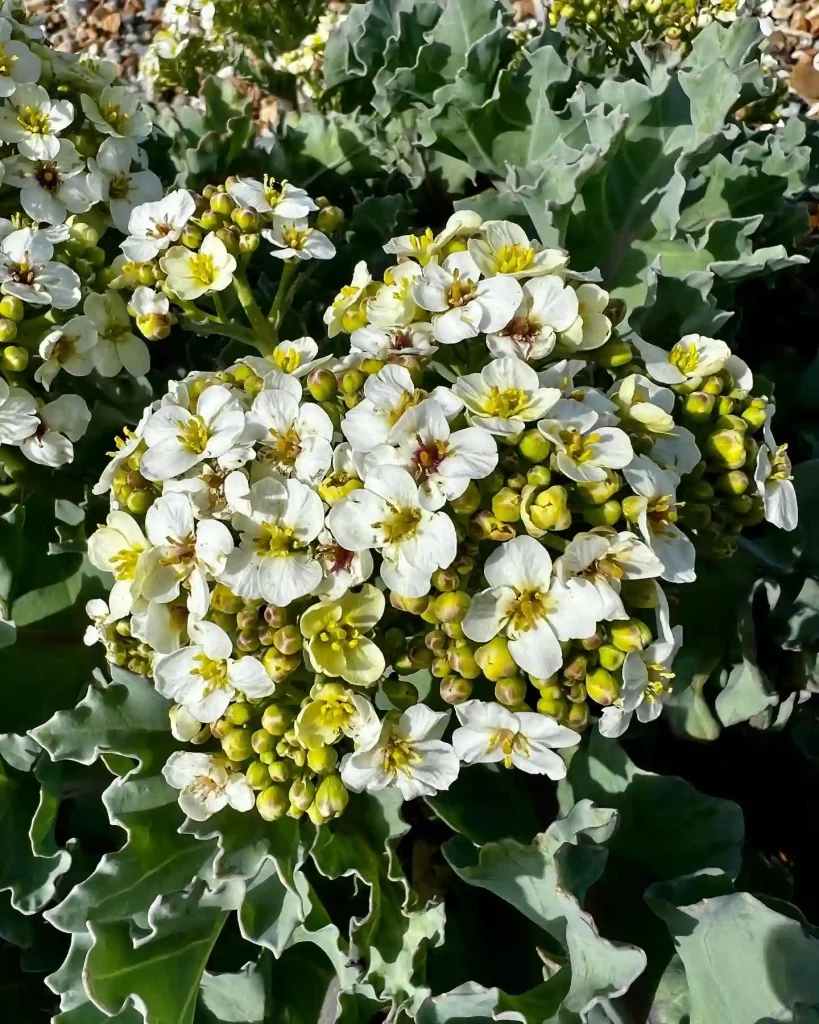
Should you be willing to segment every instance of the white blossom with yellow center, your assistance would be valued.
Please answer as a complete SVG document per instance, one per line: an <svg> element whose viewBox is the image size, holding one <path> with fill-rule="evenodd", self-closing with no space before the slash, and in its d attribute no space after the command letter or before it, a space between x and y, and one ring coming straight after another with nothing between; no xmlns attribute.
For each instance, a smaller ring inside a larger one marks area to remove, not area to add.
<svg viewBox="0 0 819 1024"><path fill-rule="evenodd" d="M452 386L452 393L464 403L469 422L499 436L514 436L524 430L527 424L544 416L560 398L560 391L553 387L541 387L537 372L518 358L505 357L491 361L480 373L468 374L458 378Z"/></svg>
<svg viewBox="0 0 819 1024"><path fill-rule="evenodd" d="M275 220L272 228L263 229L261 235L274 246L271 255L286 260L332 259L336 252L335 245L325 234L315 228L310 227L306 218L291 220Z"/></svg>
<svg viewBox="0 0 819 1024"><path fill-rule="evenodd" d="M777 446L772 434L770 423L773 412L773 408L764 426L765 443L760 445L754 475L757 489L762 498L767 521L783 530L792 531L798 524L798 502L793 480L791 463L787 453L787 445Z"/></svg>
<svg viewBox="0 0 819 1024"><path fill-rule="evenodd" d="M624 512L638 527L646 543L664 564L662 579L676 583L692 582L696 578L695 567L696 554L692 542L676 524L677 514L676 488L678 480L675 474L658 466L647 456L637 455L624 471L625 478L635 494L624 502Z"/></svg>
<svg viewBox="0 0 819 1024"><path fill-rule="evenodd" d="M555 406L550 417L539 421L538 428L543 435L555 445L555 463L557 470L569 479L579 482L589 482L605 480L609 469L622 469L630 463L634 455L630 439L621 428L607 425L606 419L593 410L583 411L576 415L573 408L568 416L563 415L566 406L573 406L577 403L562 401Z"/></svg>
<svg viewBox="0 0 819 1024"><path fill-rule="evenodd" d="M169 786L180 791L179 804L186 815L194 821L203 821L228 806L240 812L251 811L255 802L254 792L246 777L240 772L229 771L224 760L203 752L175 751L169 758L162 770L162 774Z"/></svg>
<svg viewBox="0 0 819 1024"><path fill-rule="evenodd" d="M648 376L661 383L674 385L701 378L717 373L725 367L731 355L728 345L723 341L696 334L690 334L685 336L668 351L646 342L634 335L631 339L645 362Z"/></svg>
<svg viewBox="0 0 819 1024"><path fill-rule="evenodd" d="M150 545L141 528L132 516L122 511L111 511L107 517L105 526L100 527L88 538L88 558L96 568L114 575L114 583L109 598L110 615L112 620L120 619L129 614L134 603L140 593L144 569L144 555Z"/></svg>
<svg viewBox="0 0 819 1024"><path fill-rule="evenodd" d="M231 284L236 266L236 260L227 250L223 242L213 233L209 233L202 242L198 250L194 251L182 246L173 246L160 261L160 266L167 276L166 286L183 300L194 300L208 293L222 291Z"/></svg>
<svg viewBox="0 0 819 1024"><path fill-rule="evenodd" d="M468 252L485 278L500 275L511 277L532 277L556 273L564 268L568 262L568 254L558 249L545 249L537 242L531 241L523 228L511 221L496 220L484 222L479 236L469 239Z"/></svg>

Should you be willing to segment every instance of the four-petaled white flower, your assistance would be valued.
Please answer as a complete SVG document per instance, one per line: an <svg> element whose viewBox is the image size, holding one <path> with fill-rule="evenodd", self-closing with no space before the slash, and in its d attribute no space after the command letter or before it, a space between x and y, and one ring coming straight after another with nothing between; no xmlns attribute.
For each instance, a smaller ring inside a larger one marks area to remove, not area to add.
<svg viewBox="0 0 819 1024"><path fill-rule="evenodd" d="M217 235L210 233L204 238L197 252L182 246L173 246L160 261L160 267L167 274L166 285L182 300L193 300L210 292L223 290L231 284L236 266L236 260L227 250L224 244Z"/></svg>
<svg viewBox="0 0 819 1024"><path fill-rule="evenodd" d="M692 582L695 578L695 551L693 543L677 525L676 476L669 471L661 468L646 456L637 455L624 471L627 482L635 493L634 497L626 500L630 502L629 516L636 522L644 540L662 562L664 567L662 578L673 583Z"/></svg>
<svg viewBox="0 0 819 1024"><path fill-rule="evenodd" d="M454 244L462 250L467 239L479 231L483 222L482 217L474 211L460 210L450 216L443 230L436 237L428 227L421 235L403 235L394 237L382 247L384 252L402 257L411 257L424 266L434 257L446 255L448 248Z"/></svg>
<svg viewBox="0 0 819 1024"><path fill-rule="evenodd" d="M27 83L19 85L0 110L0 141L15 144L22 155L33 160L45 160L54 159L59 151L58 133L70 125L74 118L74 108L68 100L52 100L45 88L39 85Z"/></svg>
<svg viewBox="0 0 819 1024"><path fill-rule="evenodd" d="M160 496L147 511L144 527L152 547L145 557L141 594L147 600L167 604L178 597L183 586L188 590L187 606L191 615L201 619L207 614L210 600L208 577L216 577L224 569L227 558L234 548L232 535L225 524L214 519L196 521L191 500L185 494L171 492Z"/></svg>
<svg viewBox="0 0 819 1024"><path fill-rule="evenodd" d="M140 592L144 563L143 555L148 549L148 541L139 525L128 513L121 511L111 511L107 517L105 526L99 527L88 539L88 558L96 568L114 574L115 581L109 596L110 617L113 621L123 618L129 614Z"/></svg>
<svg viewBox="0 0 819 1024"><path fill-rule="evenodd" d="M122 86L109 85L102 89L98 100L94 100L88 93L81 94L81 103L83 111L88 119L100 133L116 138L123 138L144 141L151 132L152 124L137 93Z"/></svg>
<svg viewBox="0 0 819 1024"><path fill-rule="evenodd" d="M81 315L73 317L60 327L45 335L39 346L39 354L44 362L35 370L34 378L47 391L60 369L72 376L87 376L94 368L93 352L98 340L96 328L89 317Z"/></svg>
<svg viewBox="0 0 819 1024"><path fill-rule="evenodd" d="M556 451L555 463L558 471L571 480L585 482L605 480L607 476L606 469L622 469L630 463L634 455L630 439L621 428L599 424L602 416L593 410L582 411L575 415L561 416L564 406L578 404L570 401L561 403L552 410L553 417L538 421L538 428L543 435L554 444Z"/></svg>
<svg viewBox="0 0 819 1024"><path fill-rule="evenodd" d="M459 773L460 763L452 746L441 739L449 718L449 712L437 713L418 703L399 716L385 718L376 736L367 735L360 737L357 749L342 761L341 777L346 787L354 792L379 791L391 785L396 785L405 800L434 795L449 788Z"/></svg>
<svg viewBox="0 0 819 1024"><path fill-rule="evenodd" d="M259 213L270 213L283 220L294 221L306 218L309 213L316 211L318 207L305 190L296 187L286 181L278 182L271 178L265 177L263 183L251 178L239 178L229 182L226 189L228 193L240 207L249 209Z"/></svg>
<svg viewBox="0 0 819 1024"><path fill-rule="evenodd" d="M697 334L690 334L685 336L668 351L646 342L637 336L631 338L645 363L648 376L661 383L674 385L697 379L717 373L725 367L731 355L728 345L720 340Z"/></svg>
<svg viewBox="0 0 819 1024"><path fill-rule="evenodd" d="M509 651L516 664L535 677L546 679L559 670L563 662L560 641L589 638L596 630L599 603L593 585L585 579L571 578L563 584L552 575L552 560L544 547L531 536L519 536L502 545L489 556L484 567L484 575L491 588L478 593L473 600L463 623L464 634L474 642L485 643L502 633L509 638Z"/></svg>
<svg viewBox="0 0 819 1024"><path fill-rule="evenodd" d="M793 482L791 462L787 454L787 445L777 446L772 434L769 415L764 426L764 443L760 446L755 467L754 477L758 492L762 498L766 520L781 529L791 532L798 524L798 507L796 491Z"/></svg>
<svg viewBox="0 0 819 1024"><path fill-rule="evenodd" d="M530 712L514 712L498 703L470 700L456 706L455 710L460 726L453 733L452 744L459 759L467 764L488 763L503 763L506 768L515 767L530 774L544 774L554 781L566 777L566 764L554 750L577 745L580 741L579 733L561 726L551 716Z"/></svg>
<svg viewBox="0 0 819 1024"><path fill-rule="evenodd" d="M220 385L205 388L198 399L195 414L178 405L165 405L152 414L145 427L144 439L148 448L141 460L140 471L146 479L160 481L180 475L202 461L224 455L235 445L245 429L245 415L239 402L229 389Z"/></svg>
<svg viewBox="0 0 819 1024"><path fill-rule="evenodd" d="M148 262L179 239L195 209L195 202L191 194L185 190L175 190L158 201L144 203L134 207L130 214L128 225L129 236L121 245L123 252L129 260L137 262Z"/></svg>
<svg viewBox="0 0 819 1024"><path fill-rule="evenodd" d="M417 305L433 314L433 336L441 344L453 344L475 337L479 334L498 332L508 324L520 304L523 293L520 284L512 277L501 275L481 280L481 272L468 252L456 252L449 256L440 265L436 259L429 262L412 286L412 296Z"/></svg>
<svg viewBox="0 0 819 1024"><path fill-rule="evenodd" d="M46 222L53 225L63 224L69 213L85 213L93 204L94 198L88 186L85 161L81 158L74 145L69 140L59 139L58 151L54 157L34 160L21 156L11 158L6 163L6 182L20 189L20 202L25 212L36 222Z"/></svg>
<svg viewBox="0 0 819 1024"><path fill-rule="evenodd" d="M79 277L73 270L61 263L51 260L55 250L46 232L30 228L24 228L12 232L5 237L0 245L0 289L3 294L12 295L27 303L35 305L50 305L57 309L72 309L79 301L81 294Z"/></svg>
<svg viewBox="0 0 819 1024"><path fill-rule="evenodd" d="M481 272L486 277L501 275L516 277L533 277L555 273L565 268L569 258L567 253L556 249L544 249L539 243L530 241L524 229L514 222L498 220L483 222L480 236L471 238L468 243L468 252Z"/></svg>
<svg viewBox="0 0 819 1024"><path fill-rule="evenodd" d="M309 594L318 586L322 578L322 567L316 556L313 543L322 529L324 517L321 499L312 489L299 481L268 477L252 485L250 492L250 514L236 513L231 524L241 536L240 544L229 556L224 570L219 577L235 594L250 600L263 600L281 607Z"/></svg>
<svg viewBox="0 0 819 1024"><path fill-rule="evenodd" d="M499 436L512 437L523 431L528 423L544 416L560 398L561 391L553 387L541 388L537 372L518 358L506 357L491 361L481 372L459 377L452 386L452 394L461 399L466 407L468 419L471 423Z"/></svg>
<svg viewBox="0 0 819 1024"><path fill-rule="evenodd" d="M383 284L371 298L366 301L366 317L370 325L379 328L405 327L419 317L419 310L414 297L413 286L422 274L421 268L415 262L409 261L385 271Z"/></svg>
<svg viewBox="0 0 819 1024"><path fill-rule="evenodd" d="M72 461L74 455L73 442L78 440L85 434L92 415L84 399L77 395L63 395L38 409L39 424L35 432L20 442L21 449L29 460L53 468L58 468Z"/></svg>
<svg viewBox="0 0 819 1024"><path fill-rule="evenodd" d="M360 325L360 315L358 308L372 279L370 272L365 261L360 261L355 265L351 283L344 286L324 312L323 321L327 326L327 333L329 338L335 337L343 331L349 332Z"/></svg>
<svg viewBox="0 0 819 1024"><path fill-rule="evenodd" d="M169 654L155 657L153 669L156 688L161 694L185 707L194 718L203 723L212 723L222 716L233 698L239 693L244 698L257 699L270 695L275 687L260 661L252 656L232 658L233 644L228 634L214 623L194 621L189 624L189 632L193 643Z"/></svg>
<svg viewBox="0 0 819 1024"><path fill-rule="evenodd" d="M392 361L395 357L416 355L431 356L437 349L432 334L432 325L425 322L416 322L404 327L381 328L370 326L356 329L350 337L351 355L359 353L363 355L371 356L384 362Z"/></svg>
<svg viewBox="0 0 819 1024"><path fill-rule="evenodd" d="M295 378L285 378L288 388L265 390L255 398L247 420L248 429L261 444L254 465L254 472L262 473L271 470L286 476L292 475L305 482L313 483L321 479L331 464L333 427L328 414L317 404L300 402L302 387Z"/></svg>
<svg viewBox="0 0 819 1024"><path fill-rule="evenodd" d="M140 152L133 140L109 137L104 140L95 157L89 160L89 187L96 200L107 203L115 226L122 234L128 234L130 215L136 206L162 199L162 184L157 175L146 169L131 170L132 165L139 162Z"/></svg>
<svg viewBox="0 0 819 1024"><path fill-rule="evenodd" d="M587 282L580 285L576 290L578 305L578 316L574 323L561 333L561 342L573 351L588 351L601 347L610 337L612 330L612 321L604 314L609 302L609 294L596 284Z"/></svg>
<svg viewBox="0 0 819 1024"><path fill-rule="evenodd" d="M0 19L0 99L10 97L20 85L36 83L41 75L41 61L29 48L26 44L11 38L12 22L4 17Z"/></svg>
<svg viewBox="0 0 819 1024"><path fill-rule="evenodd" d="M115 292L109 290L104 293L90 293L83 306L85 315L96 330L97 340L91 352L97 372L104 377L113 377L124 368L135 377L143 376L150 369L150 354L146 344L131 331L132 324L124 300Z"/></svg>
<svg viewBox="0 0 819 1024"><path fill-rule="evenodd" d="M213 755L201 752L172 752L161 773L170 787L180 790L179 807L193 821L203 821L227 806L242 812L251 810L256 802L252 786L242 773L229 771L225 763Z"/></svg>
<svg viewBox="0 0 819 1024"><path fill-rule="evenodd" d="M567 330L578 318L578 304L577 293L557 276L550 275L533 279L524 283L522 299L512 318L501 331L487 335L487 347L494 358L511 357L531 363L545 358L555 346L558 333Z"/></svg>
<svg viewBox="0 0 819 1024"><path fill-rule="evenodd" d="M302 260L315 259L331 259L336 253L335 245L325 234L309 226L306 219L302 219L274 221L273 228L264 229L260 234L275 246L271 254L277 258Z"/></svg>
<svg viewBox="0 0 819 1024"><path fill-rule="evenodd" d="M33 396L22 388L10 387L4 379L0 376L0 444L16 444L33 433L38 427L37 404Z"/></svg>

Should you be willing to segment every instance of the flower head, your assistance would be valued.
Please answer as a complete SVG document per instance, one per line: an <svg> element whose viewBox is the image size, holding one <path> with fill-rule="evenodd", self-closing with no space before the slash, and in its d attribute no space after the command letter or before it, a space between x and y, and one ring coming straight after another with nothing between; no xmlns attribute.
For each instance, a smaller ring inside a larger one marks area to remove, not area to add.
<svg viewBox="0 0 819 1024"><path fill-rule="evenodd" d="M471 423L499 436L513 436L523 431L527 424L544 416L561 397L558 388L541 388L537 373L518 358L504 357L491 362L479 373L469 374L457 379L452 388L452 393L462 400L466 407L468 419Z"/></svg>
<svg viewBox="0 0 819 1024"><path fill-rule="evenodd" d="M506 768L516 767L530 774L544 774L555 781L566 776L566 764L553 750L573 746L580 742L580 734L561 726L551 716L529 712L514 712L499 704L470 699L454 708L461 727L453 733L452 742L457 756L467 764L486 763L503 763Z"/></svg>
<svg viewBox="0 0 819 1024"><path fill-rule="evenodd" d="M179 239L195 209L195 202L190 193L185 190L178 190L169 193L163 198L154 202L146 202L134 207L130 214L128 224L129 237L122 243L121 248L128 259L137 262L145 262L152 259Z"/></svg>
<svg viewBox="0 0 819 1024"><path fill-rule="evenodd" d="M182 246L173 246L160 261L160 266L167 275L166 285L180 298L186 300L194 300L207 293L224 290L231 284L236 266L236 260L227 250L223 242L215 234L211 233L205 237L198 250L193 251Z"/></svg>
<svg viewBox="0 0 819 1024"><path fill-rule="evenodd" d="M191 752L175 751L169 758L162 770L163 777L172 788L180 790L179 803L185 814L194 821L203 821L227 806L242 812L251 810L256 800L251 785L242 773L229 771L224 762L213 755L201 752Z"/></svg>
<svg viewBox="0 0 819 1024"><path fill-rule="evenodd" d="M301 617L299 624L302 634L307 640L307 652L316 671L331 677L340 677L353 685L368 686L376 682L385 671L385 658L379 647L368 636L384 613L385 601L383 593L371 585L365 584L358 593L348 592L340 600L320 602L310 607Z"/></svg>

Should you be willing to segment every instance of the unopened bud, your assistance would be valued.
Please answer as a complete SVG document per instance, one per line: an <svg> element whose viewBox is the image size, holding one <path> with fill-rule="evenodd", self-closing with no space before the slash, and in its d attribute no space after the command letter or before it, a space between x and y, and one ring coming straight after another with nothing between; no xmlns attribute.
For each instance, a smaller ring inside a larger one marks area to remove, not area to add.
<svg viewBox="0 0 819 1024"><path fill-rule="evenodd" d="M526 481L527 485L535 487L547 487L550 485L552 476L551 469L545 465L538 465L528 469Z"/></svg>
<svg viewBox="0 0 819 1024"><path fill-rule="evenodd" d="M419 696L417 688L410 681L397 678L389 678L382 683L382 690L394 707L402 711L418 703Z"/></svg>
<svg viewBox="0 0 819 1024"><path fill-rule="evenodd" d="M324 775L333 770L337 763L338 759L338 754L334 746L327 745L322 747L307 750L307 764L310 769L318 774Z"/></svg>
<svg viewBox="0 0 819 1024"><path fill-rule="evenodd" d="M577 654L564 665L563 672L565 677L573 682L583 681L587 673L588 663L588 658L584 655Z"/></svg>
<svg viewBox="0 0 819 1024"><path fill-rule="evenodd" d="M185 228L180 237L180 241L182 245L190 249L198 249L203 240L204 235L202 229L195 224L189 223Z"/></svg>
<svg viewBox="0 0 819 1024"><path fill-rule="evenodd" d="M281 654L288 655L293 655L299 652L302 648L303 640L300 631L296 625L286 625L276 630L273 638L273 642L276 648Z"/></svg>
<svg viewBox="0 0 819 1024"><path fill-rule="evenodd" d="M522 677L517 676L500 679L496 683L494 689L495 698L500 703L507 706L512 707L519 705L525 700L526 694L526 684Z"/></svg>
<svg viewBox="0 0 819 1024"><path fill-rule="evenodd" d="M171 329L169 317L164 314L153 313L145 315L136 316L136 325L143 336L149 340L163 340L169 336Z"/></svg>
<svg viewBox="0 0 819 1024"><path fill-rule="evenodd" d="M261 225L261 216L255 211L248 208L237 208L231 211L231 218L242 233L253 233L258 232Z"/></svg>
<svg viewBox="0 0 819 1024"><path fill-rule="evenodd" d="M588 696L598 704L604 706L610 705L616 700L619 693L619 688L616 680L609 670L603 667L599 667L586 674L585 685Z"/></svg>
<svg viewBox="0 0 819 1024"><path fill-rule="evenodd" d="M598 506L590 506L584 509L582 513L584 520L590 525L595 527L600 526L612 527L619 521L622 515L622 509L619 501L613 498Z"/></svg>
<svg viewBox="0 0 819 1024"><path fill-rule="evenodd" d="M537 702L536 706L538 713L551 717L560 722L565 719L568 712L569 704L562 695L556 696L543 694Z"/></svg>
<svg viewBox="0 0 819 1024"><path fill-rule="evenodd" d="M618 649L626 653L636 652L643 649L651 640L651 633L647 626L640 620L634 618L610 623L608 630L611 643Z"/></svg>
<svg viewBox="0 0 819 1024"><path fill-rule="evenodd" d="M25 315L25 307L23 303L17 296L8 295L0 297L0 317L13 321L18 323L22 321Z"/></svg>
<svg viewBox="0 0 819 1024"><path fill-rule="evenodd" d="M493 682L516 675L518 671L517 666L509 652L508 642L505 638L498 636L475 650L475 659L486 678Z"/></svg>
<svg viewBox="0 0 819 1024"><path fill-rule="evenodd" d="M455 515L471 515L480 507L481 501L481 495L477 486L474 481L470 481L469 485L460 497L450 501L450 507Z"/></svg>
<svg viewBox="0 0 819 1024"><path fill-rule="evenodd" d="M218 229L222 223L221 217L216 213L211 210L206 210L199 218L201 226L204 231L210 232Z"/></svg>
<svg viewBox="0 0 819 1024"><path fill-rule="evenodd" d="M613 672L620 669L625 659L625 652L622 651L610 644L605 644L598 649L598 658L600 666L604 669Z"/></svg>
<svg viewBox="0 0 819 1024"><path fill-rule="evenodd" d="M400 611L404 611L414 615L420 615L426 608L429 601L428 597L413 598L398 594L394 591L390 591L390 602L392 607Z"/></svg>
<svg viewBox="0 0 819 1024"><path fill-rule="evenodd" d="M267 821L274 821L284 816L289 806L288 791L283 785L272 784L258 794L256 801L256 807L261 817Z"/></svg>
<svg viewBox="0 0 819 1024"><path fill-rule="evenodd" d="M236 640L236 646L238 650L245 653L249 653L258 650L261 645L258 633L255 629L244 630L240 632Z"/></svg>
<svg viewBox="0 0 819 1024"><path fill-rule="evenodd" d="M293 709L277 703L271 703L264 711L262 717L262 727L268 732L275 736L283 736L291 726L296 716Z"/></svg>
<svg viewBox="0 0 819 1024"><path fill-rule="evenodd" d="M733 430L742 435L747 431L747 424L745 420L738 416L730 415L720 415L715 422L715 427L720 430Z"/></svg>
<svg viewBox="0 0 819 1024"><path fill-rule="evenodd" d="M588 725L589 717L589 712L588 705L585 703L574 703L569 706L568 714L565 720L567 727L579 732L583 730Z"/></svg>
<svg viewBox="0 0 819 1024"><path fill-rule="evenodd" d="M711 395L716 396L721 395L724 389L724 382L718 375L713 375L703 380L700 386L702 391Z"/></svg>
<svg viewBox="0 0 819 1024"><path fill-rule="evenodd" d="M741 517L746 515L751 511L753 504L751 496L747 494L740 494L729 498L727 502L729 508L734 514Z"/></svg>
<svg viewBox="0 0 819 1024"><path fill-rule="evenodd" d="M690 422L697 423L704 423L711 417L716 401L715 396L701 391L687 395L683 403L683 417Z"/></svg>
<svg viewBox="0 0 819 1024"><path fill-rule="evenodd" d="M327 206L319 211L316 218L315 225L318 230L328 234L338 231L345 223L345 215L343 210L335 206Z"/></svg>
<svg viewBox="0 0 819 1024"><path fill-rule="evenodd" d="M338 774L331 774L322 780L316 793L315 802L321 815L328 820L342 814L349 801L349 794Z"/></svg>
<svg viewBox="0 0 819 1024"><path fill-rule="evenodd" d="M210 207L213 212L222 216L230 216L236 205L233 199L225 192L218 192L210 197Z"/></svg>
<svg viewBox="0 0 819 1024"><path fill-rule="evenodd" d="M18 331L17 322L8 318L2 318L0 321L0 343L8 343L16 339ZM9 369L10 367L5 367Z"/></svg>
<svg viewBox="0 0 819 1024"><path fill-rule="evenodd" d="M258 249L262 237L257 233L244 233L239 236L238 245L238 250L241 255L250 255Z"/></svg>
<svg viewBox="0 0 819 1024"><path fill-rule="evenodd" d="M235 726L243 726L250 722L253 717L253 706L246 701L238 701L228 707L225 716L230 723Z"/></svg>
<svg viewBox="0 0 819 1024"><path fill-rule="evenodd" d="M216 237L220 239L229 253L236 256L239 252L239 233L229 228L221 228L215 232Z"/></svg>
<svg viewBox="0 0 819 1024"><path fill-rule="evenodd" d="M492 512L496 518L505 523L512 523L518 521L520 518L521 495L516 491L508 487L504 487L492 498Z"/></svg>
<svg viewBox="0 0 819 1024"><path fill-rule="evenodd" d="M760 408L752 404L743 411L741 415L746 424L749 431L754 432L763 426L767 418L767 413L764 407Z"/></svg>
<svg viewBox="0 0 819 1024"><path fill-rule="evenodd" d="M549 455L552 449L552 444L538 429L534 428L524 432L518 442L518 450L523 457L533 463L542 463Z"/></svg>
<svg viewBox="0 0 819 1024"><path fill-rule="evenodd" d="M301 654L284 655L273 646L266 651L262 660L265 669L272 680L276 683L284 682L301 664Z"/></svg>
<svg viewBox="0 0 819 1024"><path fill-rule="evenodd" d="M255 790L262 790L269 786L270 782L270 778L268 774L268 766L264 764L261 760L257 760L250 763L245 770L246 777L251 786Z"/></svg>
<svg viewBox="0 0 819 1024"><path fill-rule="evenodd" d="M269 780L279 784L285 782L291 777L291 770L288 762L281 760L271 760L266 766L269 778Z"/></svg>
<svg viewBox="0 0 819 1024"><path fill-rule="evenodd" d="M252 744L251 732L240 728L229 730L221 739L222 750L231 761L241 762L251 757L254 752Z"/></svg>
<svg viewBox="0 0 819 1024"><path fill-rule="evenodd" d="M450 674L443 678L440 683L440 693L441 697L447 704L452 705L460 704L469 699L472 693L473 685L471 681L455 674Z"/></svg>
<svg viewBox="0 0 819 1024"><path fill-rule="evenodd" d="M453 672L468 679L476 679L481 673L481 669L477 662L473 651L466 642L462 641L448 652L447 657L448 663Z"/></svg>
<svg viewBox="0 0 819 1024"><path fill-rule="evenodd" d="M253 750L258 754L270 752L274 750L276 745L276 738L269 732L263 728L253 732L251 736L251 742Z"/></svg>
<svg viewBox="0 0 819 1024"><path fill-rule="evenodd" d="M454 622L462 622L468 612L471 602L470 596L465 591L455 591L441 594L435 599L434 611L438 620L445 623Z"/></svg>
<svg viewBox="0 0 819 1024"><path fill-rule="evenodd" d="M297 779L292 784L290 788L289 795L290 804L301 811L306 811L315 798L315 786L311 781L304 779Z"/></svg>
<svg viewBox="0 0 819 1024"><path fill-rule="evenodd" d="M730 470L741 468L746 461L746 454L743 433L730 429L721 429L713 432L706 437L703 450L707 457L712 461Z"/></svg>
<svg viewBox="0 0 819 1024"><path fill-rule="evenodd" d="M682 506L680 518L686 527L695 530L700 530L706 527L710 523L712 516L711 506L701 503L688 501Z"/></svg>
<svg viewBox="0 0 819 1024"><path fill-rule="evenodd" d="M537 494L528 510L529 517L537 529L560 531L567 529L571 524L571 514L568 508L568 493L565 487L554 485Z"/></svg>
<svg viewBox="0 0 819 1024"><path fill-rule="evenodd" d="M627 365L632 359L633 351L629 343L619 339L613 338L595 351L595 359L598 364L606 368L615 369Z"/></svg>
<svg viewBox="0 0 819 1024"><path fill-rule="evenodd" d="M502 542L512 539L515 535L514 527L501 521L492 513L485 509L476 513L470 520L470 531L472 535L480 539L491 540Z"/></svg>
<svg viewBox="0 0 819 1024"><path fill-rule="evenodd" d="M606 470L606 479L598 481L579 482L575 484L575 489L580 500L588 504L602 505L617 493L623 485L623 478L613 470Z"/></svg>
<svg viewBox="0 0 819 1024"><path fill-rule="evenodd" d="M20 346L13 346L9 345L3 349L0 355L0 365L2 369L11 372L22 372L27 368L29 361L29 355L28 351ZM16 324L10 321L4 321L7 323L11 323L14 328L16 334Z"/></svg>

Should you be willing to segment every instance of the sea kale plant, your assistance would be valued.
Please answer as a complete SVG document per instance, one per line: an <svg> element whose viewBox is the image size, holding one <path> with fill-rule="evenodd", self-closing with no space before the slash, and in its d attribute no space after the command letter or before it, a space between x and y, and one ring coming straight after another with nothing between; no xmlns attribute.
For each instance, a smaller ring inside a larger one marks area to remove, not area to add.
<svg viewBox="0 0 819 1024"><path fill-rule="evenodd" d="M635 47L602 79L559 25L520 33L499 0L373 0L354 6L321 43L299 92L316 108L283 118L272 147L256 146L246 99L217 78L203 83L200 108L152 118L107 70L59 55L10 3L0 18L0 132L2 160L0 455L0 689L0 978L12 988L21 1019L69 1024L222 1024L518 1021L524 1024L807 1024L819 1003L819 940L807 919L818 910L805 808L815 776L816 551L809 541L815 482L809 411L812 350L783 335L780 360L765 326L810 280L813 135L799 120L757 131L738 112L769 97L752 18L702 27L685 55ZM166 11L204 39L221 14L217 3ZM293 64L283 45L260 63ZM295 27L298 13L282 2L276 16Z"/></svg>

